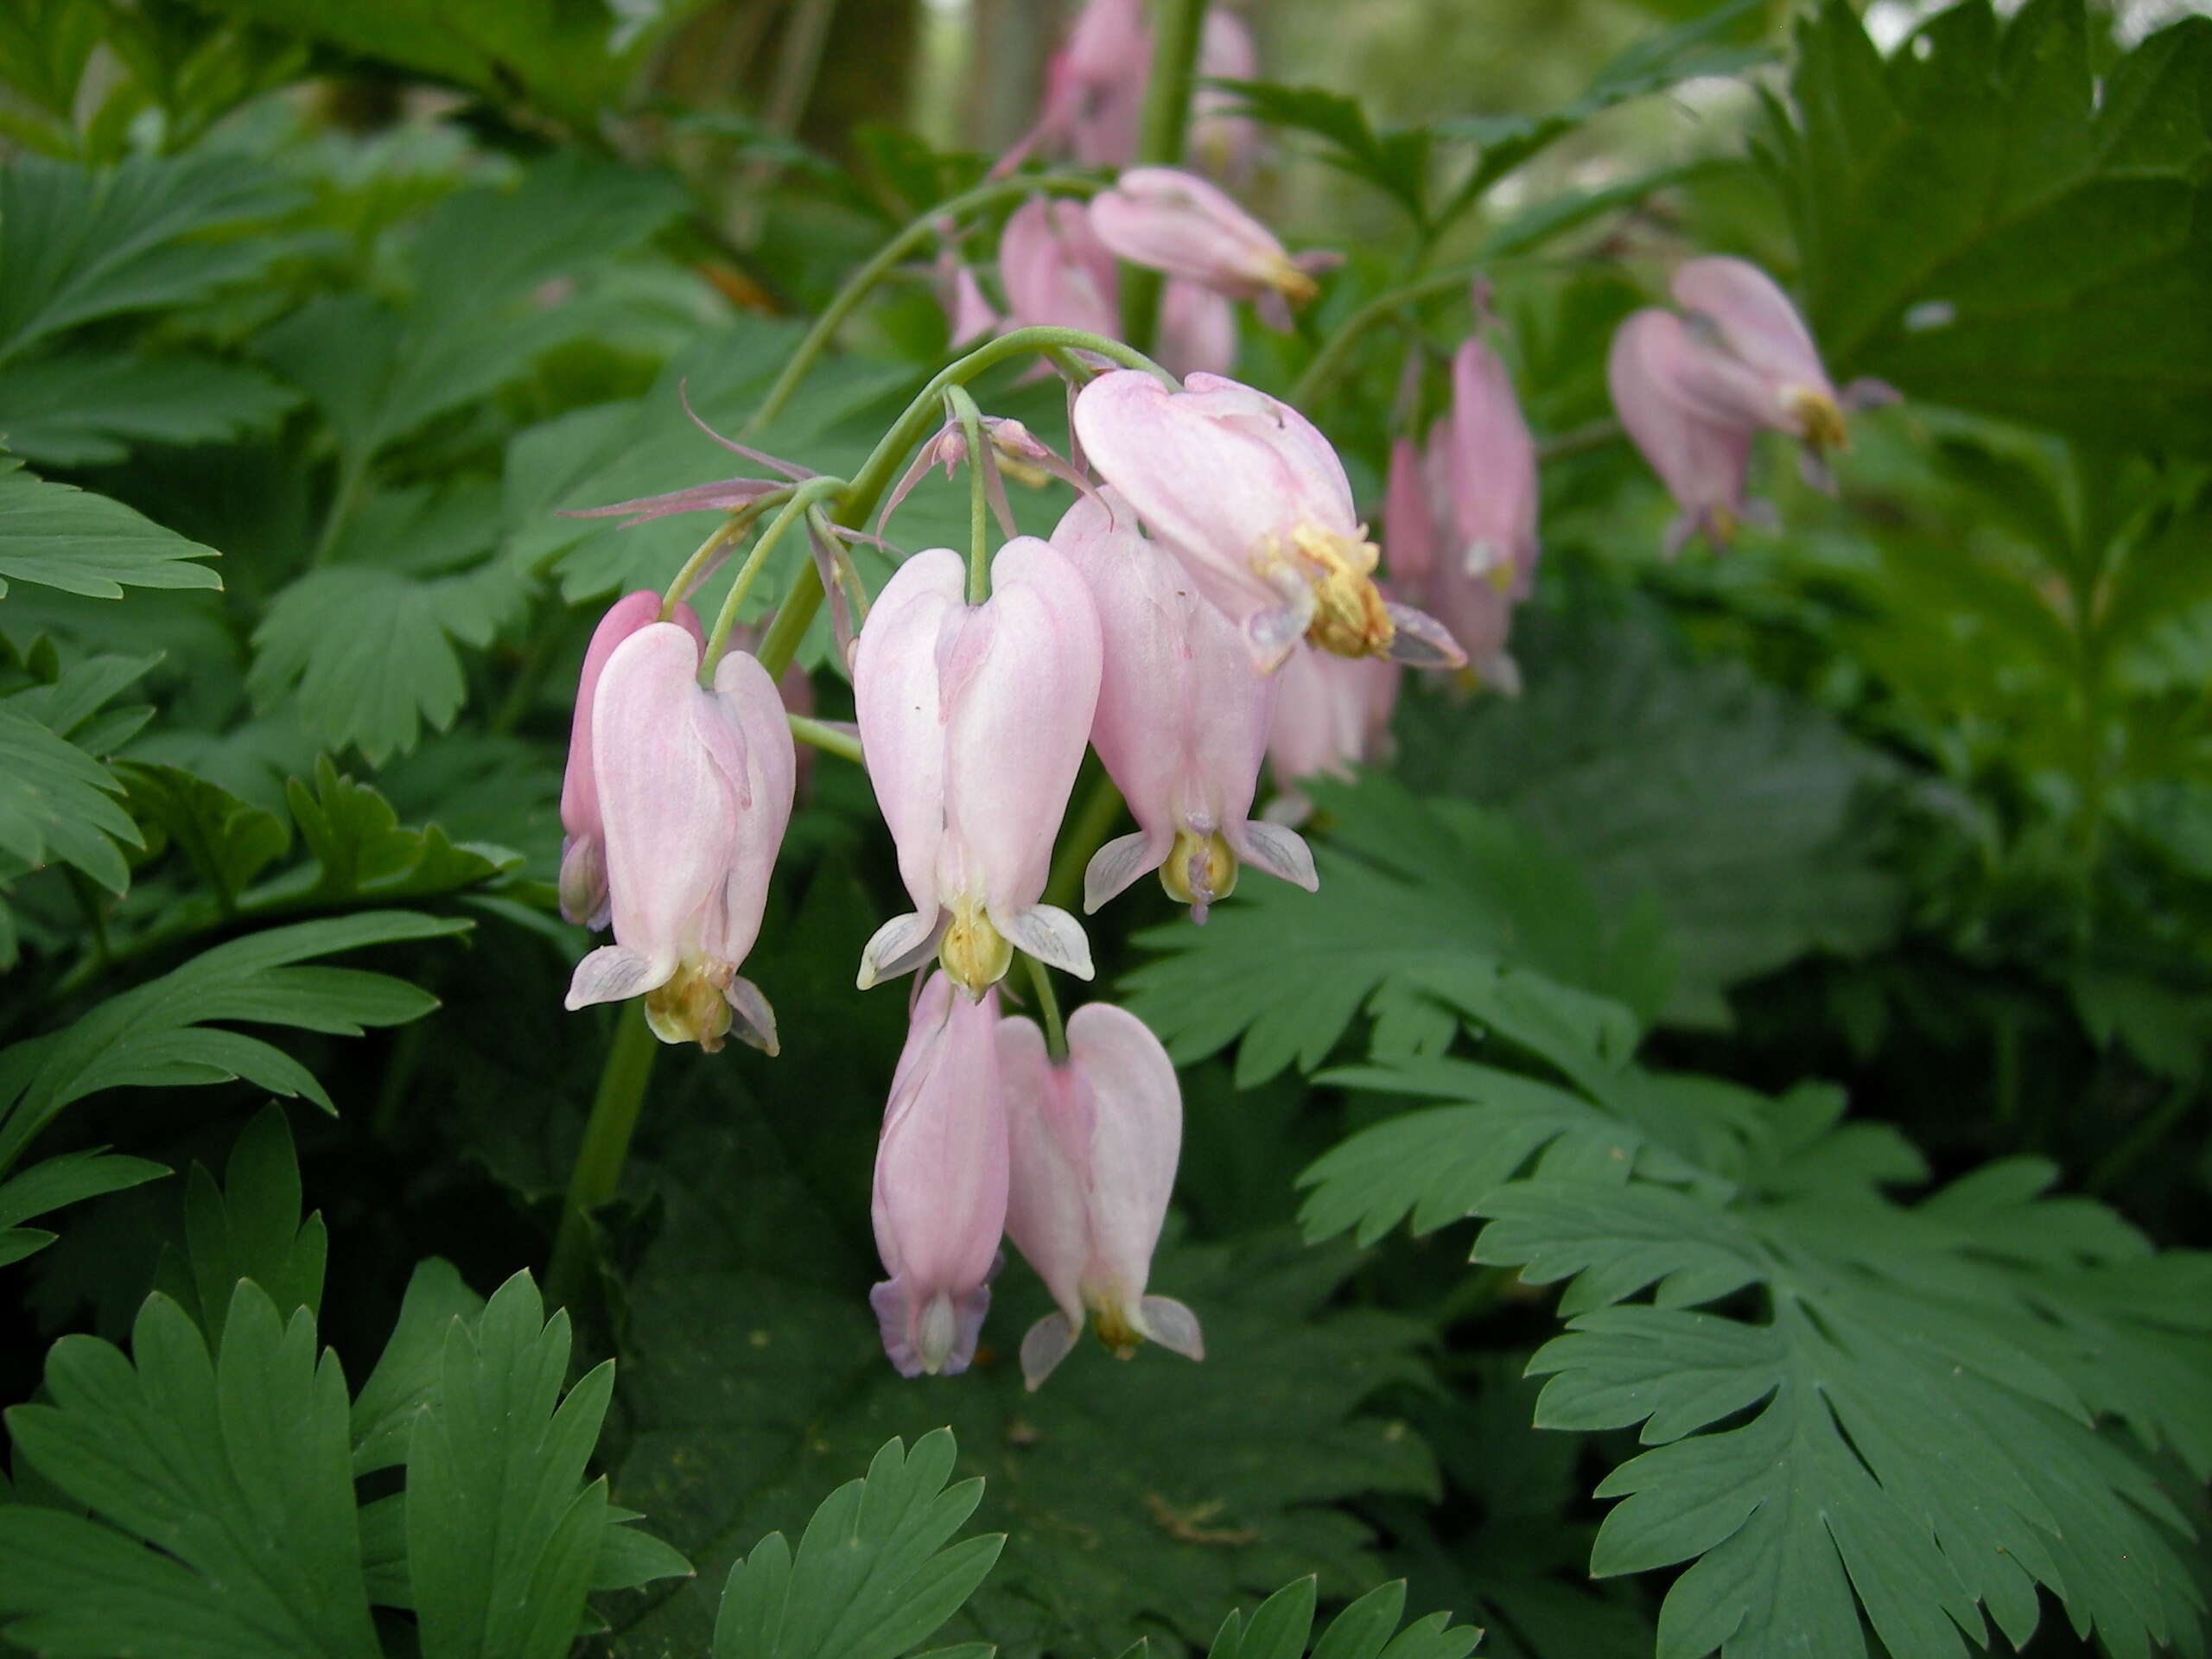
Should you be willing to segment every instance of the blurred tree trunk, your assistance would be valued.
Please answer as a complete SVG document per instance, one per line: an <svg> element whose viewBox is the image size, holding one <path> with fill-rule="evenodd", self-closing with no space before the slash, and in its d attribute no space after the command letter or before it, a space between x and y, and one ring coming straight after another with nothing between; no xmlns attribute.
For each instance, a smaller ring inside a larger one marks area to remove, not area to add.
<svg viewBox="0 0 2212 1659"><path fill-rule="evenodd" d="M834 156L848 155L850 130L863 121L906 120L920 10L919 0L715 0L688 21L663 51L655 74L662 90L681 106L709 109L735 104L770 128Z"/></svg>
<svg viewBox="0 0 2212 1659"><path fill-rule="evenodd" d="M1074 6L1040 0L971 0L971 60L967 82L970 94L963 109L960 129L964 143L986 153L1001 152L1023 134L1035 120L1046 60L1072 16Z"/></svg>

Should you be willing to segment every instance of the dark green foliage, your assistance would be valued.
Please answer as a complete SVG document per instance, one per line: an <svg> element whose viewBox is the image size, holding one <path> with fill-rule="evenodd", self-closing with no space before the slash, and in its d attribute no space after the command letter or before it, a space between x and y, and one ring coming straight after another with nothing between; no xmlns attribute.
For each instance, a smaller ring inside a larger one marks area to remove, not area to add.
<svg viewBox="0 0 2212 1659"><path fill-rule="evenodd" d="M2093 61L2091 10L2080 0L2035 0L2003 23L1988 0L1963 0L1922 26L1912 46L1882 59L1845 0L1824 0L1801 22L1788 111L1777 109L1767 131L1769 164L1790 213L1803 270L1809 322L1839 368L1885 377L1909 394L2046 426L2095 444L2207 453L2212 443L2212 20L2192 16L2155 32L2108 66Z"/></svg>
<svg viewBox="0 0 2212 1659"><path fill-rule="evenodd" d="M0 1611L12 1638L48 1654L97 1656L129 1649L198 1659L232 1656L366 1659L378 1654L360 1573L360 1541L347 1466L346 1383L334 1357L316 1357L314 1314L304 1308L283 1321L265 1292L246 1281L230 1301L218 1360L189 1316L163 1296L149 1298L133 1331L130 1357L94 1338L66 1338L48 1357L46 1382L53 1404L16 1407L7 1414L10 1435L41 1475L92 1516L19 1505L0 1509Z"/></svg>
<svg viewBox="0 0 2212 1659"><path fill-rule="evenodd" d="M2161 1490L2150 1454L2171 1447L2202 1477L2212 1465L2212 1421L2200 1382L2212 1360L2212 1320L2110 1297L2125 1282L2205 1283L2212 1261L2152 1255L2141 1237L2101 1205L2039 1196L2053 1172L2025 1162L1992 1165L1907 1209L1883 1190L1928 1176L1919 1155L1885 1128L1840 1122L1840 1097L1814 1089L1769 1102L1707 1080L1624 1071L1587 1097L1459 1061L1415 1061L1343 1072L1338 1082L1450 1103L1393 1119L1357 1135L1310 1171L1306 1224L1317 1238L1351 1227L1370 1238L1408 1215L1417 1232L1478 1215L1475 1262L1514 1268L1531 1285L1564 1281L1568 1332L1530 1362L1549 1382L1536 1407L1541 1426L1588 1430L1640 1426L1649 1452L1613 1471L1597 1495L1624 1497L1598 1535L1591 1567L1601 1575L1698 1560L1670 1591L1660 1618L1661 1651L1861 1654L1858 1605L1892 1652L1941 1653L1988 1638L1983 1612L2016 1644L2035 1629L2039 1582L2118 1654L2171 1642L2196 1651L2204 1604L2188 1567L2190 1525ZM1763 1318L1700 1311L1749 1288L1762 1292ZM1756 1406L1748 1423L1714 1428Z"/></svg>

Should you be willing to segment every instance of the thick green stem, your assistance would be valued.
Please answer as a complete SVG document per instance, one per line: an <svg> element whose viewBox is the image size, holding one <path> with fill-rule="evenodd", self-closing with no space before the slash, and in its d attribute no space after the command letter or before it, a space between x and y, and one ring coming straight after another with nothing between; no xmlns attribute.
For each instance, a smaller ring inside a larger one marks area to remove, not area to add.
<svg viewBox="0 0 2212 1659"><path fill-rule="evenodd" d="M1065 1060L1067 1052L1063 1018L1048 970L1043 963L1024 953L1023 959L1036 994L1039 1009L1043 1020L1050 1058L1056 1064Z"/></svg>
<svg viewBox="0 0 2212 1659"><path fill-rule="evenodd" d="M975 212L1033 194L1089 195L1103 188L1098 181L1070 175L1046 175L1020 176L990 181L934 206L905 227L870 259L856 270L814 322L743 428L745 436L757 433L781 413L845 321L874 289L901 263L940 233L942 227Z"/></svg>
<svg viewBox="0 0 2212 1659"><path fill-rule="evenodd" d="M1206 0L1154 0L1151 9L1153 46L1145 98L1141 112L1135 162L1136 166L1179 166L1183 161L1194 72L1204 23ZM1140 350L1149 350L1155 335L1163 283L1160 273L1124 264L1120 276L1120 310L1122 338Z"/></svg>
<svg viewBox="0 0 2212 1659"><path fill-rule="evenodd" d="M556 1306L572 1306L582 1299L591 1274L591 1213L615 1196L659 1045L638 1004L626 1003L618 1009L616 1029L606 1058L567 1192L546 1277L547 1298Z"/></svg>

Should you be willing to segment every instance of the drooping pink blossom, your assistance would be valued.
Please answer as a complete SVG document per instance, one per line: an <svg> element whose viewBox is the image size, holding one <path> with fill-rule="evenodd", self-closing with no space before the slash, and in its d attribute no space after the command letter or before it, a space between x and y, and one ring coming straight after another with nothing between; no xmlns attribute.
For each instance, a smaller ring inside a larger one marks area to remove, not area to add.
<svg viewBox="0 0 2212 1659"><path fill-rule="evenodd" d="M1092 912L1150 869L1156 869L1167 893L1203 923L1211 905L1233 890L1240 861L1312 891L1317 883L1311 853L1296 834L1252 818L1250 811L1275 699L1275 678L1258 674L1228 619L1197 594L1178 560L1138 532L1135 514L1111 493L1075 504L1057 527L1052 541L1080 571L1097 608L1104 663L1090 741L1141 828L1100 848L1085 873L1084 909Z"/></svg>
<svg viewBox="0 0 2212 1659"><path fill-rule="evenodd" d="M894 1073L875 1160L872 1209L874 1235L887 1278L870 1291L886 1352L902 1375L958 1374L973 1360L1009 1203L1009 1141L1000 1076L996 992L976 999L955 995L950 977L937 973L921 988L912 1011L909 1033Z"/></svg>
<svg viewBox="0 0 2212 1659"><path fill-rule="evenodd" d="M1801 442L1801 471L1818 488L1833 489L1822 454L1847 445L1846 412L1895 400L1896 391L1878 380L1859 379L1838 392L1825 367L1812 334L1784 292L1766 274L1741 258L1711 257L1685 262L1670 283L1680 315L1655 308L1636 312L1617 331L1607 365L1616 409L1626 429L1683 509L1666 540L1670 556L1690 535L1702 531L1716 548L1726 546L1738 519L1767 511L1743 499L1751 440L1762 429L1783 433Z"/></svg>
<svg viewBox="0 0 2212 1659"><path fill-rule="evenodd" d="M1502 359L1481 340L1471 338L1458 349L1452 365L1453 397L1445 452L1451 536L1440 551L1422 597L1467 653L1470 670L1482 680L1510 693L1519 690L1519 671L1506 650L1512 610L1531 593L1540 550L1537 531L1539 493L1535 448Z"/></svg>
<svg viewBox="0 0 2212 1659"><path fill-rule="evenodd" d="M1112 339L1119 337L1118 274L1114 256L1099 239L1082 204L1071 200L1033 198L1010 215L1001 242L1000 268L1009 305L1008 327L1060 327L1081 329ZM1224 372L1233 363L1236 346L1236 321L1228 299L1195 283L1172 279L1163 289L1158 358L1174 372Z"/></svg>
<svg viewBox="0 0 2212 1659"><path fill-rule="evenodd" d="M1009 217L1001 237L999 257L1001 279L1007 297L1011 327L1068 327L1113 337L1119 328L1115 258L1098 237L1082 204L1070 200L1035 197L1020 206Z"/></svg>
<svg viewBox="0 0 2212 1659"><path fill-rule="evenodd" d="M885 587L858 638L853 664L855 706L871 785L896 842L901 874L916 909L880 927L864 950L858 982L861 988L922 964L934 950L950 976L974 995L1004 976L1014 948L1084 979L1092 969L1082 925L1065 912L1040 903L1058 828L1090 733L1101 674L1098 620L1083 579L1060 552L1033 537L1008 541L993 560L991 599L978 606L965 601L965 563L949 549L929 550L906 560Z"/></svg>
<svg viewBox="0 0 2212 1659"><path fill-rule="evenodd" d="M1099 238L1115 255L1141 265L1196 283L1228 297L1260 302L1262 317L1279 329L1290 327L1287 307L1309 302L1318 291L1311 273L1338 262L1338 256L1326 253L1289 254L1275 236L1214 185L1184 169L1151 166L1122 173L1114 188L1091 199L1088 213Z"/></svg>
<svg viewBox="0 0 2212 1659"><path fill-rule="evenodd" d="M1268 766L1278 796L1268 806L1268 817L1281 823L1301 823L1312 804L1295 785L1314 777L1349 777L1354 766L1383 757L1389 744L1389 728L1403 673L1399 664L1371 659L1344 659L1303 647L1294 652L1275 677L1281 683L1268 744Z"/></svg>
<svg viewBox="0 0 2212 1659"><path fill-rule="evenodd" d="M1205 1357L1198 1320L1181 1302L1146 1294L1153 1255L1169 1202L1180 1149L1182 1108L1176 1071L1158 1039L1135 1017L1109 1004L1091 1003L1076 1010L1066 1024L1066 1059L1053 1065L1041 1032L1027 1018L1007 1018L998 1024L1000 1079L1012 1156L1006 1230L1052 1294L1057 1308L1027 1332L1020 1351L1025 1380L1033 1391L1070 1351L1089 1316L1103 1344L1124 1359L1146 1338L1197 1360Z"/></svg>
<svg viewBox="0 0 2212 1659"><path fill-rule="evenodd" d="M1681 509L1666 534L1665 550L1671 557L1693 534L1703 533L1716 549L1726 549L1738 523L1751 512L1745 495L1753 429L1748 423L1719 424L1696 411L1696 404L1678 391L1686 377L1696 373L1697 347L1679 316L1656 308L1636 311L1619 326L1610 346L1607 368L1609 388L1615 410L1628 434Z"/></svg>
<svg viewBox="0 0 2212 1659"><path fill-rule="evenodd" d="M1433 619L1386 600L1373 580L1380 553L1355 518L1349 482L1332 448L1302 416L1272 397L1218 376L1195 373L1177 391L1138 371L1116 371L1090 382L1077 398L1073 421L1085 455L1100 474L1128 500L1154 534L1173 550L1200 593L1237 626L1255 666L1271 672L1303 639L1337 656L1385 656L1427 666L1458 666L1465 658Z"/></svg>
<svg viewBox="0 0 2212 1659"><path fill-rule="evenodd" d="M1685 318L1693 349L1684 354L1669 393L1718 427L1778 430L1802 440L1815 450L1845 442L1842 408L1808 329L1784 293L1764 272L1738 257L1709 257L1688 261L1677 269L1669 288Z"/></svg>
<svg viewBox="0 0 2212 1659"><path fill-rule="evenodd" d="M614 939L579 963L566 1000L569 1009L644 995L647 1020L664 1042L695 1041L712 1052L730 1033L772 1054L777 1051L773 1014L759 989L736 974L759 931L771 871L792 807L796 760L780 694L758 660L743 652L728 652L716 666L711 690L697 684L701 642L681 625L654 622L632 633L607 657L593 699L590 748L605 841L606 870Z"/></svg>
<svg viewBox="0 0 2212 1659"><path fill-rule="evenodd" d="M607 662L618 645L641 629L659 620L662 596L648 589L626 594L607 609L595 626L584 658L572 715L571 737L562 791L561 811L564 836L558 884L559 902L564 917L572 923L598 930L607 926L608 910L604 835L591 751L592 709L597 687ZM703 646L703 632L690 606L678 604L673 620Z"/></svg>

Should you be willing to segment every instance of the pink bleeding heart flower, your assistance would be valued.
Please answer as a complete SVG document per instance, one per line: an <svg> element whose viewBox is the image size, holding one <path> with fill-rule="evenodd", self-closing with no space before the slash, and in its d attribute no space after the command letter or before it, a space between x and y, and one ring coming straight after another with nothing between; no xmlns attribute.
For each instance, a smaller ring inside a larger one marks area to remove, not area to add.
<svg viewBox="0 0 2212 1659"><path fill-rule="evenodd" d="M977 999L955 995L950 977L934 974L915 998L907 1039L895 1070L876 1156L872 1208L874 1235L887 1278L869 1294L887 1354L902 1375L959 1374L974 1357L1008 1207L1009 1131L1001 1100L995 992Z"/></svg>
<svg viewBox="0 0 2212 1659"><path fill-rule="evenodd" d="M1165 890L1202 923L1211 905L1233 890L1241 861L1311 891L1318 885L1311 853L1296 834L1250 817L1275 699L1275 680L1255 672L1231 624L1195 593L1175 558L1137 533L1135 515L1110 494L1077 502L1063 518L1052 540L1081 573L1096 605L1103 646L1103 667L1090 741L1141 827L1101 847L1085 873L1084 909L1092 912L1150 869L1157 869Z"/></svg>
<svg viewBox="0 0 2212 1659"><path fill-rule="evenodd" d="M1093 970L1082 925L1065 911L1039 903L1058 826L1090 733L1101 677L1098 620L1082 577L1061 553L1033 537L1007 542L992 563L992 597L981 606L965 602L965 563L949 549L929 550L906 560L884 588L856 641L853 686L864 756L877 800L897 844L900 872L916 910L883 925L865 949L857 981L861 988L920 965L934 950L951 977L976 995L1006 973L1014 947L1084 979Z"/></svg>
<svg viewBox="0 0 2212 1659"><path fill-rule="evenodd" d="M1610 347L1607 371L1611 397L1623 426L1681 509L1666 534L1665 552L1671 557L1691 536L1702 532L1716 550L1726 548L1740 520L1768 516L1763 504L1746 504L1745 491L1754 429L1747 423L1719 423L1698 410L1703 406L1681 389L1699 373L1699 347L1681 319L1665 309L1649 308L1635 312L1618 327Z"/></svg>
<svg viewBox="0 0 2212 1659"><path fill-rule="evenodd" d="M1311 811L1311 803L1294 785L1313 777L1349 777L1355 765L1383 758L1389 747L1389 728L1403 673L1398 664L1370 659L1347 659L1303 648L1294 652L1275 677L1281 682L1268 744L1268 765L1278 794L1266 815L1278 823L1300 823Z"/></svg>
<svg viewBox="0 0 2212 1659"><path fill-rule="evenodd" d="M1209 181L1178 168L1138 168L1120 175L1114 188L1091 199L1089 218L1101 241L1115 254L1140 265L1202 284L1228 297L1262 302L1262 316L1279 329L1290 327L1287 307L1309 302L1318 291L1311 273L1338 263L1341 256L1324 252L1291 256L1272 232Z"/></svg>
<svg viewBox="0 0 2212 1659"><path fill-rule="evenodd" d="M795 785L795 753L779 693L760 663L746 652L728 652L716 666L711 690L697 684L701 642L681 625L653 622L628 636L606 660L592 703L591 756L605 838L607 877L615 943L594 951L578 964L565 1002L569 1009L644 995L647 1020L664 1042L695 1041L713 1052L730 1033L772 1054L777 1051L773 1014L758 988L735 974L758 935L772 865L790 817Z"/></svg>
<svg viewBox="0 0 2212 1659"><path fill-rule="evenodd" d="M1540 550L1537 531L1539 494L1535 448L1502 359L1482 341L1470 338L1455 354L1452 368L1453 400L1444 456L1453 544L1440 556L1426 592L1426 601L1467 652L1470 669L1479 678L1511 694L1520 688L1519 671L1506 651L1512 608L1530 594Z"/></svg>
<svg viewBox="0 0 2212 1659"><path fill-rule="evenodd" d="M1081 203L1039 197L1025 202L1008 217L999 248L1000 275L1008 302L1010 327L1066 327L1112 337L1119 331L1114 257L1097 236Z"/></svg>
<svg viewBox="0 0 2212 1659"><path fill-rule="evenodd" d="M1049 1289L1058 1307L1026 1334L1020 1351L1025 1380L1033 1391L1071 1349L1089 1315L1103 1344L1125 1359L1147 1338L1195 1360L1205 1356L1197 1316L1178 1300L1146 1294L1151 1262L1172 1192L1179 1153L1182 1111L1177 1074L1160 1040L1137 1019L1119 1007L1093 1002L1077 1010L1066 1023L1066 1060L1053 1065L1039 1027L1025 1018L1007 1018L998 1024L1000 1077L1011 1152L1011 1181L1006 1213L1007 1232Z"/></svg>
<svg viewBox="0 0 2212 1659"><path fill-rule="evenodd" d="M1194 373L1223 374L1234 365L1237 340L1236 316L1229 299L1200 284L1182 279L1169 279L1163 286L1156 355L1158 362L1179 377Z"/></svg>
<svg viewBox="0 0 2212 1659"><path fill-rule="evenodd" d="M1112 338L1119 338L1118 276L1114 257L1099 238L1082 206L1073 201L1033 198L1010 215L1001 241L1000 268L1009 305L1008 327L1048 326L1076 328ZM1173 279L1163 289L1159 348L1160 359L1176 372L1225 371L1233 362L1236 346L1236 321L1228 299L1195 283Z"/></svg>
<svg viewBox="0 0 2212 1659"><path fill-rule="evenodd" d="M1809 331L1784 293L1765 273L1742 259L1713 256L1685 262L1675 272L1670 290L1684 314L1694 350L1685 354L1670 392L1715 426L1778 430L1798 438L1815 449L1844 444L1846 435L1841 405Z"/></svg>
<svg viewBox="0 0 2212 1659"><path fill-rule="evenodd" d="M1422 455L1410 438L1402 436L1394 441L1389 455L1384 505L1384 555L1392 587L1408 594L1425 594L1437 566L1441 534Z"/></svg>
<svg viewBox="0 0 2212 1659"><path fill-rule="evenodd" d="M1341 463L1325 437L1295 410L1262 392L1215 375L1193 373L1179 391L1138 371L1115 371L1094 379L1077 397L1073 419L1085 457L1180 560L1198 591L1238 626L1255 665L1272 672L1303 639L1340 657L1385 656L1427 666L1459 666L1465 657L1432 618L1386 600L1372 579L1380 555L1354 517L1351 489Z"/></svg>
<svg viewBox="0 0 2212 1659"><path fill-rule="evenodd" d="M637 632L658 621L662 599L657 592L639 591L624 595L607 611L594 629L583 661L572 718L572 732L562 792L561 817L565 833L557 886L562 912L569 922L597 930L606 927L609 918L604 834L592 755L593 705L596 690L608 658L618 646ZM703 648L703 632L690 606L678 604L672 619Z"/></svg>

